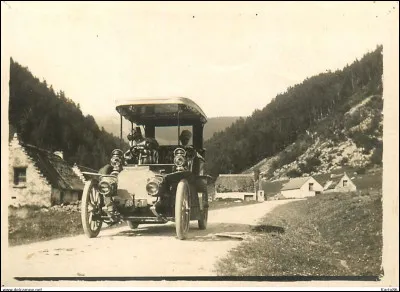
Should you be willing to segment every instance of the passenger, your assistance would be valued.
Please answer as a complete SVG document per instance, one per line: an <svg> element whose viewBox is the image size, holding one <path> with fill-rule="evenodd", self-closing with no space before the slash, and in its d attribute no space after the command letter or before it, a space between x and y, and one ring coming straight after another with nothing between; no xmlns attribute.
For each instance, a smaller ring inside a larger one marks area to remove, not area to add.
<svg viewBox="0 0 400 292"><path fill-rule="evenodd" d="M188 130L183 130L180 135L179 138L179 142L180 140L181 145L185 147L189 145L188 144L192 136L192 133Z"/></svg>

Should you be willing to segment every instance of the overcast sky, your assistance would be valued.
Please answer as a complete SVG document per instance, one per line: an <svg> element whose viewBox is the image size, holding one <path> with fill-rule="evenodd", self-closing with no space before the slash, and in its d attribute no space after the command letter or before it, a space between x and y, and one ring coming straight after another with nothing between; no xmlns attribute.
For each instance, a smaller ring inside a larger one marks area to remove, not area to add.
<svg viewBox="0 0 400 292"><path fill-rule="evenodd" d="M290 86L301 82L306 78L324 71L340 69L389 40L392 32L384 20L398 13L398 2L375 3L371 2L354 3L318 2L284 3L262 2L240 2L224 3L220 2L148 3L123 2L41 3L2 3L2 9L8 12L8 33L6 41L10 55L23 66L27 66L34 75L52 85L55 90L64 90L67 96L79 104L84 113L94 115L116 115L114 104L115 99L155 96L186 96L198 103L209 117L219 116L250 115L254 110L263 108L270 100Z"/></svg>

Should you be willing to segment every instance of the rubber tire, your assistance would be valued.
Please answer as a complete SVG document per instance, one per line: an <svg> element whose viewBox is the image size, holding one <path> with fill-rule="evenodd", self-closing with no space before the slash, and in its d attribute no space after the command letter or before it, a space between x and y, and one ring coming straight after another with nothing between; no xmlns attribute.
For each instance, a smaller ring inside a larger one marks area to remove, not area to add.
<svg viewBox="0 0 400 292"><path fill-rule="evenodd" d="M200 219L198 221L198 226L200 230L205 230L207 228L208 216L208 208L205 208L205 210L204 208L202 212L201 210Z"/></svg>
<svg viewBox="0 0 400 292"><path fill-rule="evenodd" d="M87 209L87 204L88 206L90 198L89 200L90 193L93 187L95 187L94 184L94 180L90 180L85 183L84 189L82 194L81 211L81 219L84 232L89 238L92 238L97 237L101 229L102 225L103 222L101 221L95 230L92 229L89 222L89 213ZM98 195L101 196L101 194Z"/></svg>
<svg viewBox="0 0 400 292"><path fill-rule="evenodd" d="M200 230L205 230L207 227L208 218L208 193L206 192L204 192L202 196L202 198L203 202L199 202L203 205L206 205L207 207L205 208L203 207L203 210L201 211L200 212L200 218L198 221L198 226Z"/></svg>
<svg viewBox="0 0 400 292"><path fill-rule="evenodd" d="M131 222L133 221L128 220L127 223L130 229L134 229L138 228L139 224L137 223Z"/></svg>
<svg viewBox="0 0 400 292"><path fill-rule="evenodd" d="M178 239L183 240L187 238L187 234L189 230L190 220L190 207L189 203L190 195L190 190L189 185L186 179L182 179L177 186L175 202L175 218L176 232ZM189 209L186 220L182 215L182 206L185 200L186 196L187 206Z"/></svg>

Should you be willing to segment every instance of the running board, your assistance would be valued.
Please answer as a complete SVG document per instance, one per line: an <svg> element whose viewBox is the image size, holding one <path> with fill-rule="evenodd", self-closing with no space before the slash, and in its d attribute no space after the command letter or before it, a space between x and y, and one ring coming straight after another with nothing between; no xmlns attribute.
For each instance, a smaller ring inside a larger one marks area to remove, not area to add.
<svg viewBox="0 0 400 292"><path fill-rule="evenodd" d="M134 223L138 223L161 224L169 222L167 221L172 221L173 218L171 217L166 217L168 218L162 217L145 217L127 216L123 216L122 219L126 221L128 221L128 220Z"/></svg>

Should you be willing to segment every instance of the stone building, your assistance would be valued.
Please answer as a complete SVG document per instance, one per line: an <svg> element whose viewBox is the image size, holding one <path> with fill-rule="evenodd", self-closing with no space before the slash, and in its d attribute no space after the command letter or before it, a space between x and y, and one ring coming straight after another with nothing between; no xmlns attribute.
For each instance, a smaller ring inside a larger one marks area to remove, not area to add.
<svg viewBox="0 0 400 292"><path fill-rule="evenodd" d="M35 146L23 143L19 141L16 133L9 146L9 197L10 201L9 205L18 206L31 205L47 207L65 202L72 202L80 199L83 191L83 182L74 172L69 164L62 158L62 152L57 152L53 153Z"/></svg>

